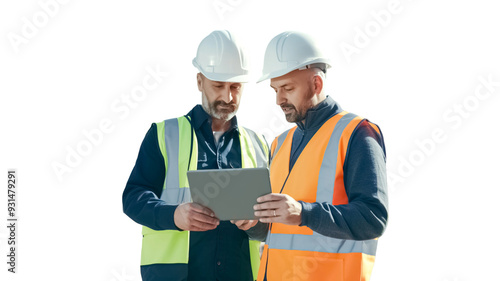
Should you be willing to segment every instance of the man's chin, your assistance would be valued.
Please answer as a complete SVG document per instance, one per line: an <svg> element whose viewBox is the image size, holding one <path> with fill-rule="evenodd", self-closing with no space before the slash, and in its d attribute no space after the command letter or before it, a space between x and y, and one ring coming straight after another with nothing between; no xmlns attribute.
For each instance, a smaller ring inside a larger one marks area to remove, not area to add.
<svg viewBox="0 0 500 281"><path fill-rule="evenodd" d="M214 117L221 120L228 121L232 119L236 114L236 111L225 111L221 110L216 112L213 117Z"/></svg>
<svg viewBox="0 0 500 281"><path fill-rule="evenodd" d="M301 116L296 115L298 114L288 113L290 114L285 114L285 119L286 117L287 122L292 123L297 123L302 121L306 118L301 118Z"/></svg>
<svg viewBox="0 0 500 281"><path fill-rule="evenodd" d="M293 113L287 113L289 114L285 114L285 119L286 117L287 122L292 123L298 122L295 120L297 119L297 115Z"/></svg>

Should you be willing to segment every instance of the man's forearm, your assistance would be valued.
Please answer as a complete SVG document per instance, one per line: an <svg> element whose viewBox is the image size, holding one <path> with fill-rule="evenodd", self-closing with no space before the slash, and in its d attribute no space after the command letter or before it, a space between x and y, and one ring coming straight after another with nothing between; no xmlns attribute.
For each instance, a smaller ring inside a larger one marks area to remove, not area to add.
<svg viewBox="0 0 500 281"><path fill-rule="evenodd" d="M157 198L157 196L151 191L137 187L132 188L128 185L123 195L123 210L126 215L136 222L155 230L178 230L174 222L174 213L177 206L168 205L162 200Z"/></svg>
<svg viewBox="0 0 500 281"><path fill-rule="evenodd" d="M333 205L326 203L308 203L299 201L302 205L302 225L309 227L316 232L326 236L340 239L359 240L364 240L373 239L381 236L386 227L387 219L387 211L382 204L375 204L369 208L366 204L359 202L355 202L344 205Z"/></svg>

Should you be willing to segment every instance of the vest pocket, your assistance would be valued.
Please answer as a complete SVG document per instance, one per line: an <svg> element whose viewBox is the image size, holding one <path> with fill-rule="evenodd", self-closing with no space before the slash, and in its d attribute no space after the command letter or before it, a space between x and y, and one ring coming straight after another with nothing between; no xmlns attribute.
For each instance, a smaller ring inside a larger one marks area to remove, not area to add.
<svg viewBox="0 0 500 281"><path fill-rule="evenodd" d="M142 250L141 257L141 265L158 264L183 263L187 263L189 255L189 232L187 231L166 230L162 231L155 231L151 232L148 231L143 232Z"/></svg>

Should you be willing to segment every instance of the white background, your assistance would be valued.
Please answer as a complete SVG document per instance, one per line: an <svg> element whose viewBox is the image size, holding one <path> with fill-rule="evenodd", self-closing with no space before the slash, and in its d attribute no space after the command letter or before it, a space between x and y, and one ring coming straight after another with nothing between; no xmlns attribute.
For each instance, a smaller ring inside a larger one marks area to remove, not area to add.
<svg viewBox="0 0 500 281"><path fill-rule="evenodd" d="M0 216L7 218L7 169L16 168L18 172L18 275L7 273L7 264L0 265L0 280L139 280L141 228L122 212L121 195L136 158L142 140L151 123L184 114L201 101L195 82L196 69L191 64L199 42L214 29L229 29L238 35L250 51L255 82L262 65L264 51L271 38L285 30L298 30L313 34L334 63L327 80L327 92L345 109L368 118L382 127L387 148L387 167L390 178L390 218L388 227L380 241L372 280L437 280L442 281L497 280L500 246L498 240L499 190L498 177L499 159L497 114L500 103L500 68L499 5L494 1L379 0L375 1L254 1L246 0L170 1L65 1L43 9L48 0L35 1L2 1L0 5L0 63L1 123L0 170L4 174L0 199ZM267 81L260 84L252 82L247 85L238 116L240 123L273 137L289 126L274 102L274 94ZM110 120L113 127L91 146L91 150L58 179L53 164L68 165L68 153L87 141L83 132L97 130L102 120ZM156 87L134 102L127 115L112 108L132 93L148 74L147 67L170 73ZM0 261L6 260L8 230L3 225L0 229ZM499 82L488 91L482 86L480 78ZM442 134L435 143L429 140L436 130ZM349 45L356 53L346 54L342 47ZM481 98L473 96L477 88Z"/></svg>

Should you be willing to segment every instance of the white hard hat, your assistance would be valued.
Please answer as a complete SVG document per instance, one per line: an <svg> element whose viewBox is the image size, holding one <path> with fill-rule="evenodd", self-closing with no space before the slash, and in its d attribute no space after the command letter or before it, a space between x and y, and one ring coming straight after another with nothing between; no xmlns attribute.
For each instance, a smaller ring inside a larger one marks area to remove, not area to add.
<svg viewBox="0 0 500 281"><path fill-rule="evenodd" d="M232 82L249 82L248 67L248 63L246 55L244 51L235 38L233 34L226 30L216 30L211 33L201 41L198 47L197 56L193 59L192 63L204 76L213 81Z"/></svg>
<svg viewBox="0 0 500 281"><path fill-rule="evenodd" d="M313 39L309 36L305 34L296 32L283 32L272 39L268 45L266 50L262 75L257 82L282 76L294 70L309 68L312 64L315 67L321 66L322 70L326 72L326 69L331 67L331 63L316 46Z"/></svg>

